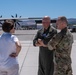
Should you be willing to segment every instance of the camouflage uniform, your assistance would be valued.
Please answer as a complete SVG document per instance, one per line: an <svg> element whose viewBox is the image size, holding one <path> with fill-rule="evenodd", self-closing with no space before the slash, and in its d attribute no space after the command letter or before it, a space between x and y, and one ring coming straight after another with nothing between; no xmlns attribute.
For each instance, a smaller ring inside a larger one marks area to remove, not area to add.
<svg viewBox="0 0 76 75"><path fill-rule="evenodd" d="M70 34L70 30L69 32L67 28L66 28L61 31L61 32L54 36L52 40L50 40L49 44L48 42L48 47L51 51L51 49L56 49L55 52L55 62L56 62L55 66L55 70L54 75L72 75L71 61L71 56L70 58L72 46L73 41L73 37L71 33Z"/></svg>

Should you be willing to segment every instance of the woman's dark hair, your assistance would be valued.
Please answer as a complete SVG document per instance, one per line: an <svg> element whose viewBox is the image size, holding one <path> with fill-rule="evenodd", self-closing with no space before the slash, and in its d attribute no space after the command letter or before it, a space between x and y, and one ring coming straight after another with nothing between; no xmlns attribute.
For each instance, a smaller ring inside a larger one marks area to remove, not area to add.
<svg viewBox="0 0 76 75"><path fill-rule="evenodd" d="M2 25L2 30L5 32L10 32L11 28L12 30L14 26L12 23L8 22L4 22Z"/></svg>

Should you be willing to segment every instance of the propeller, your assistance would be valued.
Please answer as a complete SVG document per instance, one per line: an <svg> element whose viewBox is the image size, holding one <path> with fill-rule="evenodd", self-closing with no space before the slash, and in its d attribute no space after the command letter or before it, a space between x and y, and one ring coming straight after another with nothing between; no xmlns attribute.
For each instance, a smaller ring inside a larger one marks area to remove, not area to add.
<svg viewBox="0 0 76 75"><path fill-rule="evenodd" d="M2 18L2 16L1 14L0 18Z"/></svg>
<svg viewBox="0 0 76 75"><path fill-rule="evenodd" d="M13 17L15 16L11 15L12 18L15 18Z"/></svg>
<svg viewBox="0 0 76 75"><path fill-rule="evenodd" d="M15 29L17 29L17 25L20 27L19 21L20 22L18 19L14 19ZM15 16L11 15L12 18L21 18L21 16L18 17L18 15L16 13Z"/></svg>
<svg viewBox="0 0 76 75"><path fill-rule="evenodd" d="M1 26L2 24L2 22L0 21ZM0 17L1 18L2 18L2 14Z"/></svg>
<svg viewBox="0 0 76 75"><path fill-rule="evenodd" d="M15 16L17 19L17 14Z"/></svg>
<svg viewBox="0 0 76 75"><path fill-rule="evenodd" d="M20 19L22 16L19 16Z"/></svg>

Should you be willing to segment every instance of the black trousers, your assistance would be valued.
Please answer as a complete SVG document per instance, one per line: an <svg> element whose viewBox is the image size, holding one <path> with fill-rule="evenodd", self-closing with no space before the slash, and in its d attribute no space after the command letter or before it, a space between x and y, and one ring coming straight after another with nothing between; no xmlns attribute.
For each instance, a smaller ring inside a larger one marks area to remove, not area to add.
<svg viewBox="0 0 76 75"><path fill-rule="evenodd" d="M38 71L38 75L53 75L54 69L54 68L53 55L54 51L46 50L48 49L42 49L41 51L40 49L39 56L39 64Z"/></svg>

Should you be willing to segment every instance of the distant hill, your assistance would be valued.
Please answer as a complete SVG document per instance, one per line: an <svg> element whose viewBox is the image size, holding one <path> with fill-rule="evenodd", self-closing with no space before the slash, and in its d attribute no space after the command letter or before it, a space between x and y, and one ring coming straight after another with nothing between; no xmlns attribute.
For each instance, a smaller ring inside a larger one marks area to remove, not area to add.
<svg viewBox="0 0 76 75"><path fill-rule="evenodd" d="M67 21L68 19L68 24L76 24L76 18L68 18ZM57 20L57 18L54 18L54 20Z"/></svg>
<svg viewBox="0 0 76 75"><path fill-rule="evenodd" d="M76 24L76 18L69 18L68 21L69 24Z"/></svg>

